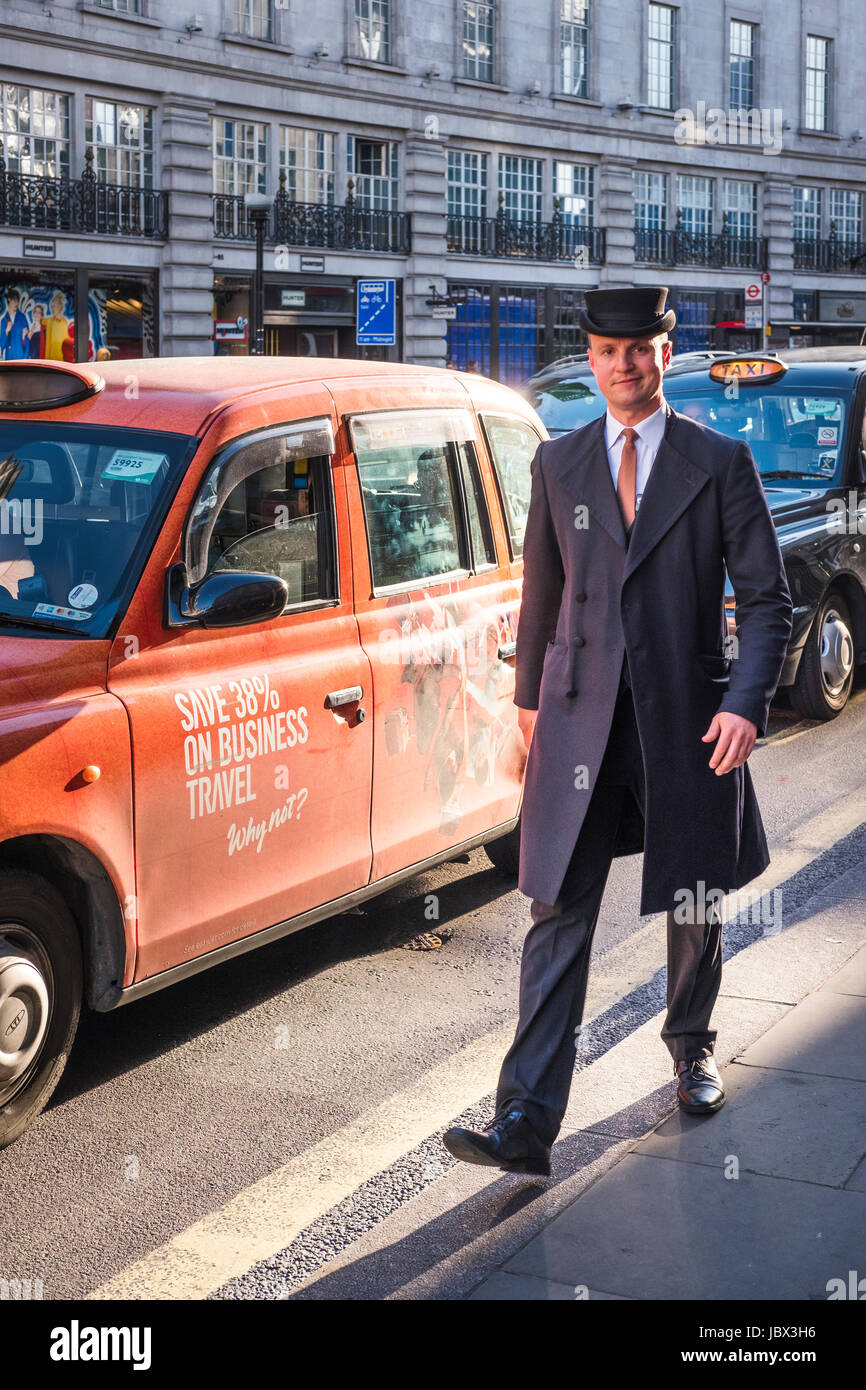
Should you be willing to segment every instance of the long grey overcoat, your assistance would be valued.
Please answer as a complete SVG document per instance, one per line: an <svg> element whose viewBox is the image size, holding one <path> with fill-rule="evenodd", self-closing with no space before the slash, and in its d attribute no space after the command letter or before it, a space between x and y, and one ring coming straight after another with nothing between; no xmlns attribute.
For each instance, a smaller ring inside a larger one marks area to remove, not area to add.
<svg viewBox="0 0 866 1390"><path fill-rule="evenodd" d="M615 854L644 852L640 913L672 909L679 889L737 890L765 870L770 856L747 764L719 777L708 766L715 744L701 742L717 710L745 715L763 735L791 631L791 602L777 537L750 448L673 410L666 402L668 420L627 545L605 445L605 417L540 445L532 464L531 498L524 544L524 586L517 634L515 704L539 711L524 774L519 889L548 904L555 903L591 797L610 730L625 650L646 774L646 823L633 796L621 824ZM726 566L735 592L738 644L734 660L725 656L724 582Z"/></svg>

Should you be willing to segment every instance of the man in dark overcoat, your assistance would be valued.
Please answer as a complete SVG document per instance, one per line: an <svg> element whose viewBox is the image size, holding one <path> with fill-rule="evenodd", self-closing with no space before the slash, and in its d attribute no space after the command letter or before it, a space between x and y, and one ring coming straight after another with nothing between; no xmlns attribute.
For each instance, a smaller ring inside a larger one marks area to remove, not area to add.
<svg viewBox="0 0 866 1390"><path fill-rule="evenodd" d="M539 446L532 464L532 485L524 548L524 585L517 636L515 701L528 751L521 819L520 889L531 898L531 920L522 955L517 1032L500 1071L495 1118L485 1130L450 1129L444 1143L456 1157L513 1171L548 1174L550 1150L566 1110L585 998L591 945L612 857L644 850L640 913L667 912L667 1013L661 1035L673 1059L679 1105L692 1114L713 1114L725 1101L724 1087L715 1063L711 1015L721 982L722 935L720 901L762 873L770 858L747 761L757 737L763 735L790 636L792 608L777 536L749 446L671 409L662 392L663 373L671 359L674 312L665 312L666 287L587 291L580 324L589 336L589 361L608 406L605 416ZM726 568L735 593L737 634L729 645L724 601Z"/></svg>

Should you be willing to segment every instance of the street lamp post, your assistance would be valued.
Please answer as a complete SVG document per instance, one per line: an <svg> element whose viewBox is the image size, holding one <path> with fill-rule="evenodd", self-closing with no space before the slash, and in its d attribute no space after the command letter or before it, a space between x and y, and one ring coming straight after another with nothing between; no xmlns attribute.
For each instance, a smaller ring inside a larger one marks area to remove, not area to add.
<svg viewBox="0 0 866 1390"><path fill-rule="evenodd" d="M255 284L251 307L253 311L251 315L251 353L263 356L265 351L264 332L264 297L263 274L264 234L273 201L267 194L247 194L244 200L245 209L249 218L254 223L256 238L256 259Z"/></svg>

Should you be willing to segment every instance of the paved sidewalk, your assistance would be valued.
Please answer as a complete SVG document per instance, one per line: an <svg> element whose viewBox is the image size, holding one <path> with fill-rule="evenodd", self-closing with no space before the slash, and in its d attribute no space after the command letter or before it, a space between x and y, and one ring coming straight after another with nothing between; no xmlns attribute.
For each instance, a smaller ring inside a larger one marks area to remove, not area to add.
<svg viewBox="0 0 866 1390"><path fill-rule="evenodd" d="M717 1115L698 1118L675 1112L547 1224L545 1228L465 1296L477 1300L665 1299L672 1300L827 1300L837 1278L848 1292L866 1272L866 949L862 946L841 969L788 1011L722 1071L729 1099ZM857 896L844 906L862 921L866 902Z"/></svg>

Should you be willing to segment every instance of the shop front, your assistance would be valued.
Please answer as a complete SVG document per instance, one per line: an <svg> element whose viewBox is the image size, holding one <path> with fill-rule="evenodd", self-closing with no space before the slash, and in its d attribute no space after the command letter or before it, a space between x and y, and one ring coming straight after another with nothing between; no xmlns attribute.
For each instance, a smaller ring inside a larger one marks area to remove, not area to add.
<svg viewBox="0 0 866 1390"><path fill-rule="evenodd" d="M854 292L814 290L794 290L794 314L790 319L774 320L771 324L772 333L771 344L790 347L858 346L866 336L866 292Z"/></svg>
<svg viewBox="0 0 866 1390"><path fill-rule="evenodd" d="M749 306L748 313L745 302L745 290L722 289L713 291L700 291L689 288L670 288L667 305L676 311L677 323L674 335L674 349L676 353L714 349L734 352L759 350L762 346L763 332L760 306Z"/></svg>
<svg viewBox="0 0 866 1390"><path fill-rule="evenodd" d="M397 342L394 346L359 346L356 342L356 277L266 272L264 280L264 335L266 355L356 358L400 362L402 353L402 282L398 279L396 308ZM248 275L217 274L214 283L214 352L218 355L247 355L250 350L250 332L252 277Z"/></svg>
<svg viewBox="0 0 866 1390"><path fill-rule="evenodd" d="M0 360L43 359L74 362L150 357L158 353L156 272L147 271L134 273L91 271L86 267L59 264L48 266L8 262L0 264Z"/></svg>

